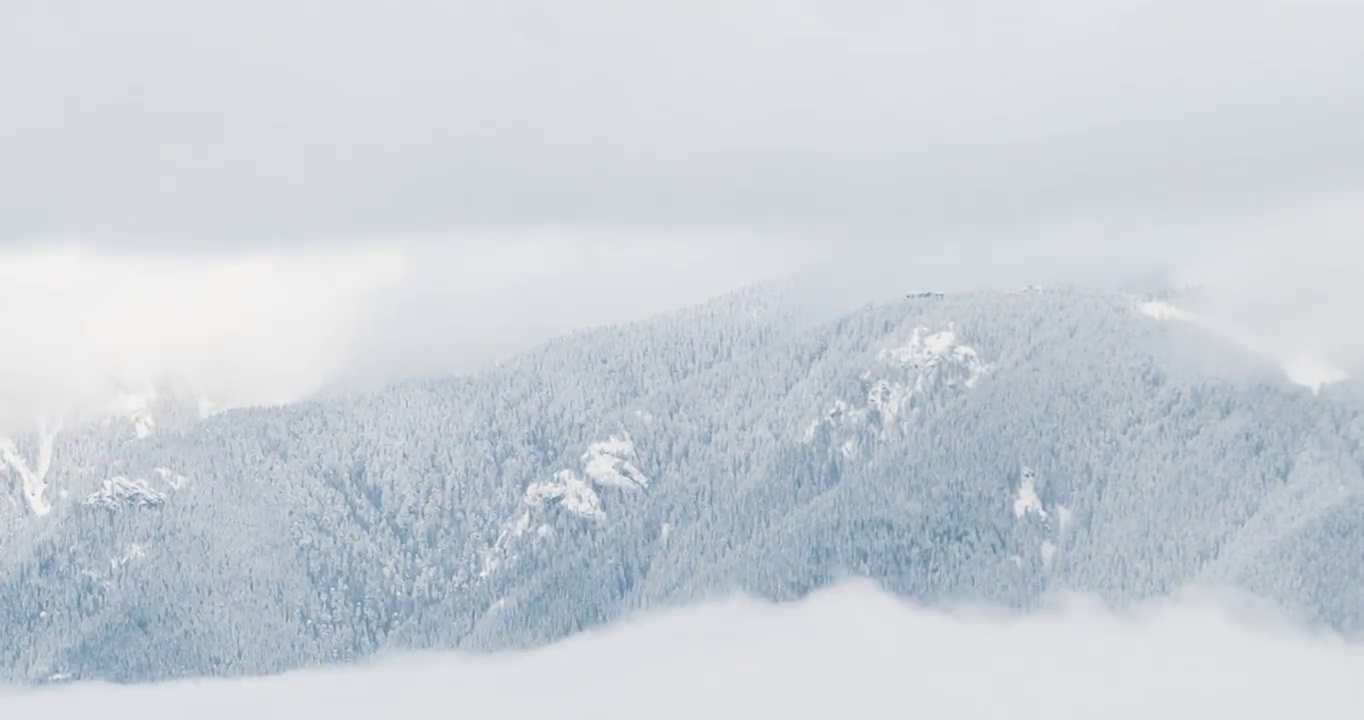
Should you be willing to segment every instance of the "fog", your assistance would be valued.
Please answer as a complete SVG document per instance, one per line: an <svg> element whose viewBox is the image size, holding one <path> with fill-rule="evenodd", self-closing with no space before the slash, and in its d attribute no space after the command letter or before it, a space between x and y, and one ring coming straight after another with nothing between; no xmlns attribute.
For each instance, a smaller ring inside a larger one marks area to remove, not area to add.
<svg viewBox="0 0 1364 720"><path fill-rule="evenodd" d="M1012 618L968 610L947 612L907 606L862 582L840 585L797 605L775 606L739 599L635 619L529 653L473 657L439 654L390 658L358 667L293 673L279 677L131 686L80 685L0 693L0 714L10 717L137 719L197 717L204 719L323 717L335 720L469 716L511 718L647 718L748 717L817 718L896 715L971 719L1084 717L1125 718L1355 718L1364 701L1364 650L1323 634L1298 629L1264 609L1236 598L1197 594L1120 614L1074 598L1032 617Z"/></svg>

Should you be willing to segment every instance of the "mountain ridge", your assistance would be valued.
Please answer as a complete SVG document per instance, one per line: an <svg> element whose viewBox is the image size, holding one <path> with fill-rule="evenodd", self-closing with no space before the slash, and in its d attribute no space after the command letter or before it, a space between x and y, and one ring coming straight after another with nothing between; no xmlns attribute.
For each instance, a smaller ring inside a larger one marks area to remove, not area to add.
<svg viewBox="0 0 1364 720"><path fill-rule="evenodd" d="M539 645L627 614L743 590L772 599L796 599L847 575L865 575L896 592L926 603L988 602L1027 611L1053 592L1086 592L1118 604L1166 594L1197 580L1243 587L1348 633L1362 628L1352 600L1364 593L1364 568L1349 563L1364 489L1363 404L1350 381L1312 390L1292 385L1272 362L1198 329L1142 312L1149 297L1067 288L918 297L810 314L783 292L758 289L648 321L575 333L474 375L406 383L359 395L218 414L184 428L125 442L72 485L74 495L98 501L64 504L0 546L0 675L23 682L58 677L141 680L190 675L270 672L401 649L453 647L488 650ZM1218 374L1223 357L1244 363L1246 372Z"/></svg>

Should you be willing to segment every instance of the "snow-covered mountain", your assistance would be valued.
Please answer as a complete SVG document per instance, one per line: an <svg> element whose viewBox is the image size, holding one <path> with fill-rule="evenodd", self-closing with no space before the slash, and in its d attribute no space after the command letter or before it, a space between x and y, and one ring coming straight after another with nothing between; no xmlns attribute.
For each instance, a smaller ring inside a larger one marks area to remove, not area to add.
<svg viewBox="0 0 1364 720"><path fill-rule="evenodd" d="M148 438L159 431L177 431L185 429L210 415L218 408L182 380L168 379L157 383L107 383L102 392L84 394L79 401L59 404L56 409L38 413L30 423L12 422L0 430L0 479L8 479L17 489L17 497L11 496L11 509L18 509L20 503L29 516L47 515L60 498L70 498L70 489L59 480L66 477L79 485L81 475L117 455L118 448L125 443ZM54 475L54 459L58 473Z"/></svg>
<svg viewBox="0 0 1364 720"><path fill-rule="evenodd" d="M0 670L14 680L104 677L118 680L265 672L405 648L497 649L545 643L630 612L743 590L777 599L797 598L847 575L864 575L921 602L986 601L1026 611L1054 591L1086 591L1118 604L1162 594L1194 581L1242 587L1349 633L1364 629L1364 398L1349 378L1307 387L1294 383L1277 359L1201 324L1174 299L1069 289L954 295L925 293L823 316L797 304L786 287L755 289L647 322L575 333L476 376L408 383L370 394L195 417L172 433L128 417L118 441L54 440L46 456L32 438L15 450L30 470L45 456L44 489L12 464L0 559Z"/></svg>

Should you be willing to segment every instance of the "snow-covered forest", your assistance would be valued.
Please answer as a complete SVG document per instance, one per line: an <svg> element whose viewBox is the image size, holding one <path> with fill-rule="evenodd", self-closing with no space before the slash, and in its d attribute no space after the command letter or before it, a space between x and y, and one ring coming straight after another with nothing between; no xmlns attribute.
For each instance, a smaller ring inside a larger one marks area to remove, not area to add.
<svg viewBox="0 0 1364 720"><path fill-rule="evenodd" d="M183 392L123 402L109 419L75 425L39 424L0 442L0 679L24 682L252 674L349 660L400 649L457 648L474 651L540 645L639 611L743 592L774 599L796 599L850 576L868 576L893 592L930 604L982 601L1025 611L1061 591L1092 593L1120 606L1196 584L1241 587L1345 633L1363 631L1364 398L1350 380L1312 389L1292 382L1278 365L1174 312L1179 299L1104 291L1035 288L966 294L919 293L838 313L811 314L778 285L754 288L648 321L577 332L476 375L402 383L380 391L280 406L205 413Z"/></svg>

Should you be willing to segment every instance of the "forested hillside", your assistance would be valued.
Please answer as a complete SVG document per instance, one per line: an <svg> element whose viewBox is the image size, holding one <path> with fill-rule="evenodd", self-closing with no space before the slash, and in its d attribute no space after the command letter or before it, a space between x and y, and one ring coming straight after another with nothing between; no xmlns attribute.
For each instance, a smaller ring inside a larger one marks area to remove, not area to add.
<svg viewBox="0 0 1364 720"><path fill-rule="evenodd" d="M1069 289L906 297L826 318L796 304L786 289L753 289L647 322L575 333L478 375L403 384L379 392L273 408L237 410L151 428L128 422L53 435L39 514L15 462L1 476L8 499L0 507L0 678L27 681L79 678L142 680L188 675L259 673L410 648L496 649L545 643L635 611L741 590L776 599L796 598L846 575L865 575L922 602L988 601L1026 610L1056 589L1089 592L1120 603L1166 593L1191 582L1241 586L1345 631L1364 630L1363 402L1350 382L1313 391L1290 383L1275 365L1177 318L1144 312L1143 296ZM14 439L13 455L29 468L46 441L39 435Z"/></svg>

